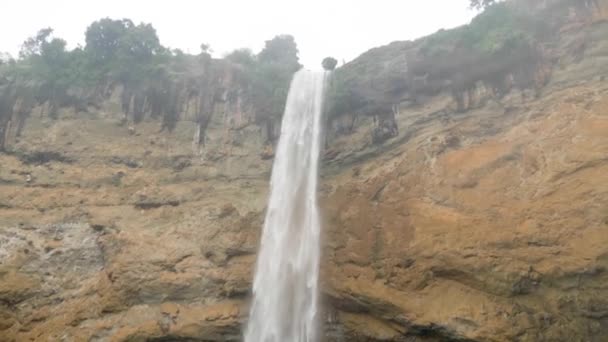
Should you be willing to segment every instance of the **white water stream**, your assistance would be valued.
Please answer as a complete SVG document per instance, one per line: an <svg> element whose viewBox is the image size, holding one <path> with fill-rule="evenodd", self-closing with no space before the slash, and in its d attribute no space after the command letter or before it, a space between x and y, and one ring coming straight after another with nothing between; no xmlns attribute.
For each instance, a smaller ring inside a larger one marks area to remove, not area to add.
<svg viewBox="0 0 608 342"><path fill-rule="evenodd" d="M263 230L253 286L253 298L244 342L308 342L317 341L318 289L320 249L320 223L317 202L318 163L321 141L321 120L325 73L302 70L294 75L287 100L271 178L270 197Z"/></svg>

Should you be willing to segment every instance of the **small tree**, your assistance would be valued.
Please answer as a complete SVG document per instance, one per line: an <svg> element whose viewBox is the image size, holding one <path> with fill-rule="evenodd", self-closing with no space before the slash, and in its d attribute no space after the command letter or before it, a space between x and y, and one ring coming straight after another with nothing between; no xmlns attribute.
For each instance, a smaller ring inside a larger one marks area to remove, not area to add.
<svg viewBox="0 0 608 342"><path fill-rule="evenodd" d="M470 0L470 7L473 8L480 10L480 9L484 9L489 6L497 2L499 0Z"/></svg>
<svg viewBox="0 0 608 342"><path fill-rule="evenodd" d="M0 52L0 64L8 64L10 60L14 59L13 58L10 53L4 52Z"/></svg>
<svg viewBox="0 0 608 342"><path fill-rule="evenodd" d="M301 68L299 62L297 45L293 36L289 35L279 35L270 40L266 41L264 49L257 55L257 65L253 79L254 86L252 96L254 100L253 104L256 109L256 117L259 123L266 125L267 140L272 143L275 139L275 132L283 113L291 79L294 73Z"/></svg>
<svg viewBox="0 0 608 342"><path fill-rule="evenodd" d="M86 46L85 48L96 63L98 67L103 66L109 68L109 64L115 59L119 52L121 45L121 41L128 31L136 25L129 19L115 20L109 18L105 18L94 22L88 27L85 34Z"/></svg>
<svg viewBox="0 0 608 342"><path fill-rule="evenodd" d="M53 34L53 28L47 27L49 28L44 28L38 31L36 35L27 39L22 45L21 49L19 53L19 57L23 59L35 55L41 55L42 45L48 42L49 37Z"/></svg>
<svg viewBox="0 0 608 342"><path fill-rule="evenodd" d="M224 57L231 62L238 64L245 67L253 67L256 62L256 58L250 49L243 48L245 49L238 49L231 52Z"/></svg>
<svg viewBox="0 0 608 342"><path fill-rule="evenodd" d="M328 71L333 71L336 67L338 62L335 58L331 57L327 57L323 59L322 64L323 68Z"/></svg>
<svg viewBox="0 0 608 342"><path fill-rule="evenodd" d="M211 46L210 45L206 43L202 43L200 46L201 52L201 54L211 54L212 52Z"/></svg>

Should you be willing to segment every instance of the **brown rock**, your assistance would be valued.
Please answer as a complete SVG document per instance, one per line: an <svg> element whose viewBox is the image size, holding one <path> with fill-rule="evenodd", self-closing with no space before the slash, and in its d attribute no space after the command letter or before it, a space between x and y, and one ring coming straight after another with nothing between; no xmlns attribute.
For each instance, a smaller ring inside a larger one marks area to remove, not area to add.
<svg viewBox="0 0 608 342"><path fill-rule="evenodd" d="M260 156L262 160L266 160L273 159L275 154L274 151L274 149L272 145L269 144L265 146Z"/></svg>

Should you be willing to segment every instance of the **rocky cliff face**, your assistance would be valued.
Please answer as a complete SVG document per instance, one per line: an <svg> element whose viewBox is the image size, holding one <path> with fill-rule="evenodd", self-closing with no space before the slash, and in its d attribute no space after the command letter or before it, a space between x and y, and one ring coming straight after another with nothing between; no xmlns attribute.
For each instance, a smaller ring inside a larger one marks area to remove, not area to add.
<svg viewBox="0 0 608 342"><path fill-rule="evenodd" d="M608 48L608 23L600 19L565 29L558 49L563 52L582 34L589 38L583 57L563 54L540 98L523 100L514 92L499 102L491 100L464 113L455 113L453 99L443 92L422 104L404 104L394 115L399 128L396 136L380 144L372 142L372 118L361 118L351 134L332 137L324 153L320 194L324 221L323 272L324 329L327 341L603 341L608 339ZM236 124L235 114L229 111L212 117L203 154L193 150L194 125L181 121L173 133L159 133L157 124L143 122L134 132L118 125L120 114L65 117L60 120L32 119L11 153L0 154L0 341L238 341L247 315L247 301L266 199L271 162L262 128L253 124Z"/></svg>

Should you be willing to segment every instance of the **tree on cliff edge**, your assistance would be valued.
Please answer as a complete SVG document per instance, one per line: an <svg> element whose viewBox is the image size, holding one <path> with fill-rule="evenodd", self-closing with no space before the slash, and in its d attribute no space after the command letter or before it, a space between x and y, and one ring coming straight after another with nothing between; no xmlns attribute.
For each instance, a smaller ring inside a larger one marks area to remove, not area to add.
<svg viewBox="0 0 608 342"><path fill-rule="evenodd" d="M116 20L105 18L92 23L86 30L86 45L85 50L100 75L109 74L123 83L132 82L143 77L148 73L155 56L162 54L165 50L161 45L155 29L152 25L143 23L136 25L129 19Z"/></svg>
<svg viewBox="0 0 608 342"><path fill-rule="evenodd" d="M253 97L257 115L257 121L266 127L266 137L269 143L275 141L275 132L283 112L291 79L294 73L302 67L299 62L297 45L293 36L289 35L279 35L270 40L266 41L264 48L257 57L258 61L254 78Z"/></svg>
<svg viewBox="0 0 608 342"><path fill-rule="evenodd" d="M338 63L336 59L332 57L327 57L323 59L322 64L323 68L328 71L332 71L336 68L337 64Z"/></svg>
<svg viewBox="0 0 608 342"><path fill-rule="evenodd" d="M497 2L499 0L470 0L470 4L471 8L479 9L483 9Z"/></svg>

